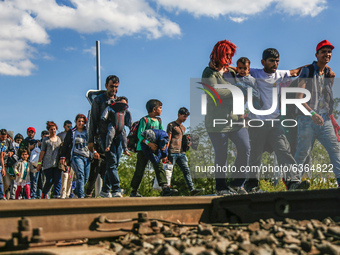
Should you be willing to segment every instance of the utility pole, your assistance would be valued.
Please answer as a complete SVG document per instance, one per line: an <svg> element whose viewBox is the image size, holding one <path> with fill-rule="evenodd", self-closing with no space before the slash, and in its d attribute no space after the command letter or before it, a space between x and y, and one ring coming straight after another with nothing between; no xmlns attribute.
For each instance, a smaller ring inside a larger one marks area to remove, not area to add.
<svg viewBox="0 0 340 255"><path fill-rule="evenodd" d="M101 86L100 71L100 41L96 41L96 61L97 77L97 90L101 90Z"/></svg>
<svg viewBox="0 0 340 255"><path fill-rule="evenodd" d="M101 90L101 86L100 71L100 41L96 41L96 60L97 78L97 89L98 91ZM98 175L96 180L95 187L95 195L96 197L100 195L99 194L102 188L102 185L103 183L101 178L100 175Z"/></svg>

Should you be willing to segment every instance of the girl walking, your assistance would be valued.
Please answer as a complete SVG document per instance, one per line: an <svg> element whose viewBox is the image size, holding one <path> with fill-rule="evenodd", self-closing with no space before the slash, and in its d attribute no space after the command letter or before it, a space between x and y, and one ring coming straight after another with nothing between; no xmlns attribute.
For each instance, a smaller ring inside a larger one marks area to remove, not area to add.
<svg viewBox="0 0 340 255"><path fill-rule="evenodd" d="M20 149L18 153L21 158L14 166L14 171L15 177L14 184L17 188L15 194L15 199L18 199L22 188L25 190L27 199L30 199L30 173L33 172L37 172L37 171L29 161L28 163L29 153L28 148L25 148L25 147Z"/></svg>
<svg viewBox="0 0 340 255"><path fill-rule="evenodd" d="M90 153L88 147L88 136L86 128L87 118L82 114L78 114L75 119L76 123L75 127L67 132L61 152L60 164L64 165L66 159L70 159L71 163L71 166L75 173L77 178L77 182L76 186L75 193L80 199L85 197L84 187L89 177L90 169Z"/></svg>
<svg viewBox="0 0 340 255"><path fill-rule="evenodd" d="M37 170L39 171L43 169L46 177L46 181L42 191L42 198L46 198L46 193L47 195L50 190L53 184L54 186L54 198L59 198L60 196L61 183L62 171L58 167L58 154L61 143L61 139L56 135L57 125L52 121L48 121L46 127L50 135L49 137L45 137L42 141Z"/></svg>

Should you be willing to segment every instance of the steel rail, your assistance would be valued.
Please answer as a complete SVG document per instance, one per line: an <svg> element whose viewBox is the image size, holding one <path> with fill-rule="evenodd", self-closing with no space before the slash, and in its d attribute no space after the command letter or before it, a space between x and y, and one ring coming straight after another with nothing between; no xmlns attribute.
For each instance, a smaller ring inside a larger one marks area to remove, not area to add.
<svg viewBox="0 0 340 255"><path fill-rule="evenodd" d="M125 235L130 231L146 234L159 230L161 224L174 224L180 226L192 226L202 223L209 223L214 225L229 224L229 226L242 225L263 219L272 218L281 222L284 218L291 218L300 220L317 219L321 220L330 217L336 221L340 221L340 189L330 189L328 190L321 190L281 192L221 197L214 196L184 197L115 198L105 199L36 200L4 201L0 202L0 253L6 244L7 251L9 246L15 249L22 249L45 245L54 244L58 241L81 239L105 239L117 236Z"/></svg>
<svg viewBox="0 0 340 255"><path fill-rule="evenodd" d="M12 239L12 233L17 233L19 228L30 241L33 238L45 242L72 239L91 238L107 238L126 234L126 229L132 229L134 222L126 219L132 219L137 217L138 212L148 212L148 217L162 220L175 222L181 224L196 224L200 222L209 222L209 213L212 206L212 200L217 197L208 196L195 198L181 197L174 197L160 198L156 197L144 198L121 198L99 199L37 200L3 201L0 206L0 248L4 245L4 240ZM112 231L112 224L99 220L103 217L117 223L113 226L118 231Z"/></svg>

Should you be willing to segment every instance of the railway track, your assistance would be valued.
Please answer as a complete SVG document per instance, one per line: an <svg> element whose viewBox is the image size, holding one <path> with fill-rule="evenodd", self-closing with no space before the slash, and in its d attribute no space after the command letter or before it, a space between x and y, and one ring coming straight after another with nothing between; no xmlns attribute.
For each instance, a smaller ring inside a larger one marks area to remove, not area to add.
<svg viewBox="0 0 340 255"><path fill-rule="evenodd" d="M38 200L5 201L0 203L0 252L30 249L30 248L54 245L59 241L68 240L75 240L80 243L84 240L105 239L125 235L132 231L142 234L149 234L157 228L157 222L170 223L180 226L194 226L200 223L205 223L218 225L233 224L239 225L252 223L261 219L273 219L277 221L282 221L287 218L299 220L306 220L313 219L322 220L328 217L340 223L340 189L332 189L330 190L296 191L220 197L215 196L185 197L116 198L106 199Z"/></svg>

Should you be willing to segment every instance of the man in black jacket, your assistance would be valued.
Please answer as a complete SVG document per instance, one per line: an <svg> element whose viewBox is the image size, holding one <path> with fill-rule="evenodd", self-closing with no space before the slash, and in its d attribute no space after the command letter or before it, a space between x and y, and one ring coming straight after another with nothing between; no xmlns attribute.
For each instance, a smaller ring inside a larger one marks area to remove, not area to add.
<svg viewBox="0 0 340 255"><path fill-rule="evenodd" d="M104 110L109 104L111 102L115 100L119 85L119 79L116 75L111 75L107 77L105 85L106 89L106 92L96 97L93 102L91 108L89 130L88 128L89 136L89 140L88 149L92 152L95 159L100 159L100 156L98 152L94 150L94 137L99 134L102 147L104 148L106 136L108 131L108 123L100 118ZM119 137L116 137L113 141L109 152L105 152L106 174L105 172L104 184L101 191L100 195L103 197L109 197L111 196L110 192L112 188L112 197L122 197L120 186L120 182L118 172L118 166L120 157L122 152L122 148Z"/></svg>

